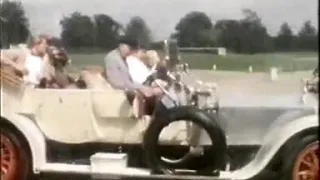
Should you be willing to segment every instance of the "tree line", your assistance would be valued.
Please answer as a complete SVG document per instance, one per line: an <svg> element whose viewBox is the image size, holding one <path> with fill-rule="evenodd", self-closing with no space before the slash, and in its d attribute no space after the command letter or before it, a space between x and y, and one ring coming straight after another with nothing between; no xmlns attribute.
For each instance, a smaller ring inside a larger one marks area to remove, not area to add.
<svg viewBox="0 0 320 180"><path fill-rule="evenodd" d="M251 54L264 52L285 51L318 51L318 30L312 25L311 21L305 21L297 34L294 33L288 23L284 22L280 27L277 35L271 37L257 12L249 9L243 9L243 16L239 19L221 19L214 23L211 20L205 13L197 11L189 12L179 21L175 27L175 32L172 33L170 37L177 39L178 43L180 47L225 47L230 51ZM138 16L132 17L127 25L123 25L115 20L111 16L104 14L96 14L91 17L79 12L74 12L69 15L62 18L60 24L62 30L59 38L65 47L74 49L81 48L90 48L111 49L117 46L120 35L124 35L138 38L141 44L147 46L156 46L160 42L154 42L152 33L144 19ZM0 10L1 25L1 45L5 42L14 43L24 42L30 36L29 23L28 19L20 2L10 1L2 1Z"/></svg>

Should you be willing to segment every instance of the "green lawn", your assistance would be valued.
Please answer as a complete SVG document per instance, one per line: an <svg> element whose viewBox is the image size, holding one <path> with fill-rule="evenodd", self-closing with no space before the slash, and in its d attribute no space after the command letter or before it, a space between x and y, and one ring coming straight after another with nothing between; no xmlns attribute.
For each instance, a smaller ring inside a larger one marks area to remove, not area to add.
<svg viewBox="0 0 320 180"><path fill-rule="evenodd" d="M253 71L259 72L263 72L268 71L271 66L276 66L280 68L284 71L288 71L307 70L313 69L318 63L318 54L314 52L300 52L296 53L271 53L250 55L236 54L229 54L224 57L211 54L199 53L181 53L181 57L183 61L190 64L190 68L195 69L209 70L212 69L213 64L216 64L218 70L244 71L248 71L248 67L251 66L253 67ZM80 54L70 54L73 66L77 68L81 68L85 66L92 65L103 65L103 59L106 53Z"/></svg>

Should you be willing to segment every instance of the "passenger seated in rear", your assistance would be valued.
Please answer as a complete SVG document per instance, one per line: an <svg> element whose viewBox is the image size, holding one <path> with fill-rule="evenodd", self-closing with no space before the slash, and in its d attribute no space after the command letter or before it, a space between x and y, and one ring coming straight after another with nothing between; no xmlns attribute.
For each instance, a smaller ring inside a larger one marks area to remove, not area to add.
<svg viewBox="0 0 320 180"><path fill-rule="evenodd" d="M24 68L23 79L25 83L25 84L29 85L33 87L37 87L40 83L40 81L42 78L44 74L44 60L48 46L48 41L51 37L44 35L40 35L31 41L29 45L30 45L30 52L26 54L24 61Z"/></svg>
<svg viewBox="0 0 320 180"><path fill-rule="evenodd" d="M75 80L70 77L67 73L65 69L67 64L68 64L69 59L67 54L64 48L58 47L54 45L50 45L48 49L47 54L45 58L44 77L41 80L41 84L40 82L39 88L77 88L75 85Z"/></svg>

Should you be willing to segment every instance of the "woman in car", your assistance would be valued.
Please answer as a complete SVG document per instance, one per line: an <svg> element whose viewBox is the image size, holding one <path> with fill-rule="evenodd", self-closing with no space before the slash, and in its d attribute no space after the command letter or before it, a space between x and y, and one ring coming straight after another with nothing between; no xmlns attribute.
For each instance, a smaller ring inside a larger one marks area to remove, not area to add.
<svg viewBox="0 0 320 180"><path fill-rule="evenodd" d="M67 53L64 48L51 45L48 49L48 51L45 58L44 76L41 80L39 87L41 88L45 88L70 89L80 88L81 89L86 88L86 87L85 83L81 80L76 81L76 80L70 77L66 71L66 67L68 63L69 59Z"/></svg>

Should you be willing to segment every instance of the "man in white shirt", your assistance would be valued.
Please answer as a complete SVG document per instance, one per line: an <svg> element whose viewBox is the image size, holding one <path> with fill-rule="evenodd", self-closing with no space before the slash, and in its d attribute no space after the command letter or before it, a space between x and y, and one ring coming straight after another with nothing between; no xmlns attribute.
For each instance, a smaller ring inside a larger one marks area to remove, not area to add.
<svg viewBox="0 0 320 180"><path fill-rule="evenodd" d="M138 50L137 50L132 54L126 58L127 66L128 64L129 75L130 73L131 78L135 83L142 84L146 81L147 77L151 74L151 71L143 61L141 59L143 55L144 57L145 51L144 49L140 49Z"/></svg>
<svg viewBox="0 0 320 180"><path fill-rule="evenodd" d="M1 53L1 65L6 66L12 67L18 75L22 77L26 83L35 86L39 84L41 78L43 77L44 59L46 55L48 46L48 41L51 37L44 35L40 35L30 41L27 48L2 50Z"/></svg>
<svg viewBox="0 0 320 180"><path fill-rule="evenodd" d="M44 66L43 59L40 57L30 53L30 54L27 55L25 61L25 67L28 72L28 74L24 75L23 78L26 84L30 84L36 86L40 84L40 81L43 76L43 70Z"/></svg>
<svg viewBox="0 0 320 180"><path fill-rule="evenodd" d="M46 54L48 46L48 41L51 37L44 35L40 35L30 41L28 45L29 48L15 49L2 50L1 53L1 65L7 66L11 66L17 72L19 72L18 75L21 75L26 82L27 84L38 85L43 72L43 61L44 57Z"/></svg>
<svg viewBox="0 0 320 180"><path fill-rule="evenodd" d="M132 54L126 58L126 60L128 67L129 73L131 78L135 83L142 84L146 82L148 76L158 70L158 74L159 73L159 69L161 66L161 62L157 52L153 50L145 51L147 50L141 49L137 50ZM168 83L164 82L161 78L156 80L156 81L164 86ZM151 85L154 86L156 85Z"/></svg>
<svg viewBox="0 0 320 180"><path fill-rule="evenodd" d="M47 52L49 36L41 35L35 39L34 40L31 45L31 49L30 53L27 54L25 61L25 69L26 69L28 73L24 75L23 80L24 78L25 83L28 84L35 86L39 85L40 83L41 78L44 77L44 72L45 63L47 63L48 62L43 59L48 58Z"/></svg>

